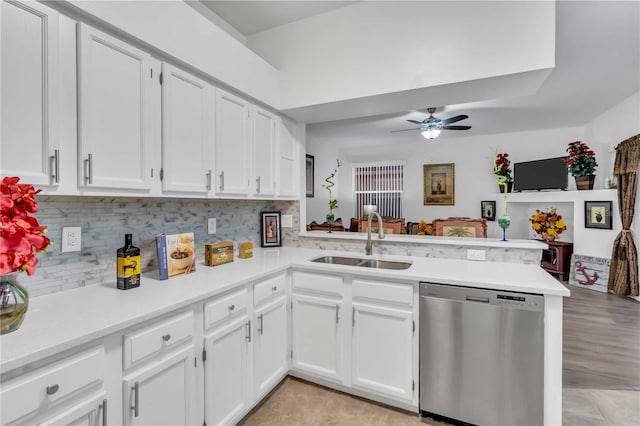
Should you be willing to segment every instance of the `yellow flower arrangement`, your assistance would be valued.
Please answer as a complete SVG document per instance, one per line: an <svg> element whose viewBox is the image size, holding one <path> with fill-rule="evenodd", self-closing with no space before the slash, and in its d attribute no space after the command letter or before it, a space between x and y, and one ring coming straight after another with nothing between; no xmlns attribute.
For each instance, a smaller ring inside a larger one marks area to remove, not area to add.
<svg viewBox="0 0 640 426"><path fill-rule="evenodd" d="M541 211L536 208L536 213L532 215L530 220L533 228L536 233L541 235L544 240L552 240L554 239L567 229L566 225L562 219L562 215L557 214L557 208L552 208L547 211Z"/></svg>
<svg viewBox="0 0 640 426"><path fill-rule="evenodd" d="M433 229L432 225L428 224L427 224L424 220L419 222L417 235L431 235L433 231Z"/></svg>

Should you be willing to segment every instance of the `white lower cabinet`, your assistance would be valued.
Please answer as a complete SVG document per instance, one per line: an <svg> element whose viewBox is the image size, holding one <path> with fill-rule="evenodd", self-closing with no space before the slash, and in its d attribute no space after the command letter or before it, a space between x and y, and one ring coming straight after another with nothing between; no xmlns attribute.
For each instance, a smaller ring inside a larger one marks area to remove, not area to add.
<svg viewBox="0 0 640 426"><path fill-rule="evenodd" d="M104 348L100 346L83 352L69 356L54 363L22 375L3 383L0 392L0 425L24 424L84 424L97 425L102 424L102 414L98 415L106 399L103 389L104 374Z"/></svg>
<svg viewBox="0 0 640 426"><path fill-rule="evenodd" d="M217 328L210 334L205 337L204 346L207 354L204 366L205 374L205 420L207 425L226 425L233 424L240 420L248 410L251 403L250 348L251 338L251 326L248 316L245 314Z"/></svg>
<svg viewBox="0 0 640 426"><path fill-rule="evenodd" d="M342 364L343 360L342 341L343 328L341 324L341 301L323 297L298 294L293 293L292 298L292 349L293 353L292 362L292 367L297 370L338 382L342 380Z"/></svg>
<svg viewBox="0 0 640 426"><path fill-rule="evenodd" d="M287 373L289 368L288 357L288 320L287 299L284 295L278 299L261 307L255 309L254 314L255 333L254 342L254 388L256 400L264 397Z"/></svg>
<svg viewBox="0 0 640 426"><path fill-rule="evenodd" d="M351 374L351 380L352 386L360 388L383 395L411 401L414 393L413 364L413 311L384 306L354 302L352 306Z"/></svg>

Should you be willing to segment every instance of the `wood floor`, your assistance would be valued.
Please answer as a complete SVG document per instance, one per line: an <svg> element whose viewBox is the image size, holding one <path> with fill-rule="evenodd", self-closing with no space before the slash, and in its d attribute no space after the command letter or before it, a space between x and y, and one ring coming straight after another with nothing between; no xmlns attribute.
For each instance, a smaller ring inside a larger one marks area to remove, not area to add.
<svg viewBox="0 0 640 426"><path fill-rule="evenodd" d="M640 390L640 303L630 299L574 286L567 286L571 292L571 296L564 299L563 320L563 387L618 390Z"/></svg>

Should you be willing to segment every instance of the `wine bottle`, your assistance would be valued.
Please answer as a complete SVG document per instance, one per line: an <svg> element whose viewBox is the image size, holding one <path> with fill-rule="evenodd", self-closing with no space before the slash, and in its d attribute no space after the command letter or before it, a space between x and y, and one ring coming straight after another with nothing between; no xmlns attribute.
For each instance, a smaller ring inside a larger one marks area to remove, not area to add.
<svg viewBox="0 0 640 426"><path fill-rule="evenodd" d="M125 290L141 286L140 285L140 249L132 245L132 234L125 234L125 245L117 250L117 288L120 289Z"/></svg>

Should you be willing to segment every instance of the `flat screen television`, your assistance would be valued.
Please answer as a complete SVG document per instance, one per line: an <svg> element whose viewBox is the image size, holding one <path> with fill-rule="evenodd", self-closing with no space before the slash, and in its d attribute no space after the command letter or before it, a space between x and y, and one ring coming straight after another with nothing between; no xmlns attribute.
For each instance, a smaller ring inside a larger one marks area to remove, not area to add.
<svg viewBox="0 0 640 426"><path fill-rule="evenodd" d="M513 187L514 191L535 190L551 190L553 189L566 190L568 186L568 174L567 165L561 160L566 157L559 157L526 162L514 163L514 182Z"/></svg>

